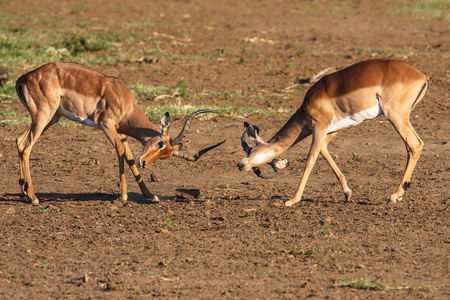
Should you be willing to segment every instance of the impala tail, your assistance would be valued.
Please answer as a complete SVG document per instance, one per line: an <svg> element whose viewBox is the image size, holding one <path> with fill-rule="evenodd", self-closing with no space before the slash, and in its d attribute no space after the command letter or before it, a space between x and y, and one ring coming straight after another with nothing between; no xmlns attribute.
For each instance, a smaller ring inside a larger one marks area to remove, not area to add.
<svg viewBox="0 0 450 300"><path fill-rule="evenodd" d="M23 89L25 85L21 84L20 81L21 80L17 80L15 88L16 88L16 92L22 104L28 109L29 109L28 106L25 94Z"/></svg>

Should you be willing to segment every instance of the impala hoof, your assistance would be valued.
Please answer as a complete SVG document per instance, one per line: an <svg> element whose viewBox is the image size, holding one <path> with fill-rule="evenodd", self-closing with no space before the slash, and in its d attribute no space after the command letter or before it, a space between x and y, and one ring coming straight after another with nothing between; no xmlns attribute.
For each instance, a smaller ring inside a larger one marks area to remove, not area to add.
<svg viewBox="0 0 450 300"><path fill-rule="evenodd" d="M349 190L344 192L345 198L346 201L350 201L352 194L352 192L349 188Z"/></svg>
<svg viewBox="0 0 450 300"><path fill-rule="evenodd" d="M285 206L289 207L295 204L297 202L293 202L292 200L287 201L285 202Z"/></svg>
<svg viewBox="0 0 450 300"><path fill-rule="evenodd" d="M128 204L127 203L128 196L127 195L125 196L122 195L118 200L124 205Z"/></svg>
<svg viewBox="0 0 450 300"><path fill-rule="evenodd" d="M22 194L23 198L26 203L32 203L30 204L37 206L35 205L39 205L39 201L37 197L31 197L29 196L25 193Z"/></svg>
<svg viewBox="0 0 450 300"><path fill-rule="evenodd" d="M402 200L402 196L392 195L388 201L388 203L394 204L401 201Z"/></svg>
<svg viewBox="0 0 450 300"><path fill-rule="evenodd" d="M155 194L152 198L152 202L160 202L160 200Z"/></svg>
<svg viewBox="0 0 450 300"><path fill-rule="evenodd" d="M277 169L281 169L285 168L289 166L289 163L287 159L274 159L270 164Z"/></svg>
<svg viewBox="0 0 450 300"><path fill-rule="evenodd" d="M252 169L250 165L248 163L248 158L245 158L241 160L238 164L239 170L242 171L250 171Z"/></svg>

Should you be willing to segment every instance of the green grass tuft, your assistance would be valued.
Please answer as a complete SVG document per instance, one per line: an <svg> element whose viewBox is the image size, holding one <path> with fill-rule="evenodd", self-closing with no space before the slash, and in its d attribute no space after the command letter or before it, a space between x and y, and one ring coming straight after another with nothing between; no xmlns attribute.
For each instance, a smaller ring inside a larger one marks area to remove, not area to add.
<svg viewBox="0 0 450 300"><path fill-rule="evenodd" d="M152 121L158 121L161 119L165 112L169 112L172 119L177 119L183 116L188 115L198 110L205 109L209 109L214 110L218 112L223 115L242 115L260 113L274 113L277 111L264 109L253 107L241 107L235 106L228 103L221 106L211 105L179 104L175 104L143 107L142 109L148 118ZM215 116L215 114L202 114L196 118L203 118L208 117Z"/></svg>
<svg viewBox="0 0 450 300"><path fill-rule="evenodd" d="M162 86L157 87L143 84L144 83L138 82L127 86L131 91L138 102L145 101L151 101L155 100L155 98L166 95L171 96L174 94L174 89L168 87Z"/></svg>
<svg viewBox="0 0 450 300"><path fill-rule="evenodd" d="M298 247L292 246L288 248L290 254L295 255L303 255L312 256L318 253L322 250L322 247L319 246L314 248L307 248L304 246L300 244Z"/></svg>
<svg viewBox="0 0 450 300"><path fill-rule="evenodd" d="M340 281L336 284L337 287L350 288L360 289L367 290L382 290L387 291L388 289L385 285L376 283L370 278L361 278L357 279L344 279Z"/></svg>
<svg viewBox="0 0 450 300"><path fill-rule="evenodd" d="M393 14L404 16L423 17L428 17L447 20L450 19L450 1L446 0L414 0L411 5L407 5L400 8L394 9L392 11Z"/></svg>

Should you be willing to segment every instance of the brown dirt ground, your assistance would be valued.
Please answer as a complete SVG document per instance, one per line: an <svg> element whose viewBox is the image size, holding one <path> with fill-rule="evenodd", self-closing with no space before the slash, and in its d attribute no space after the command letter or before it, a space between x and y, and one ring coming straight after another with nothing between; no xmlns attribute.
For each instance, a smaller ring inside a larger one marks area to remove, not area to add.
<svg viewBox="0 0 450 300"><path fill-rule="evenodd" d="M162 60L155 64L131 63L97 67L102 71L130 82L140 81L157 85L172 86L184 79L193 89L208 91L239 90L250 95L248 100L207 99L204 105L231 102L239 106L244 101L258 107L295 110L299 106L306 91L296 85L297 79L310 76L328 67L350 64L380 54L368 49L388 49L429 76L429 89L425 97L412 113L411 122L426 144L413 176L412 185L401 203L387 206L386 199L395 190L404 169L406 154L403 143L391 126L381 117L342 132L330 146L353 191L353 202L346 203L331 169L321 157L318 161L306 187L303 202L287 209L282 203L292 196L300 178L310 138L282 155L292 163L273 180L261 180L251 173L241 173L235 165L244 155L240 147L243 117L220 116L209 120L194 120L185 151L192 153L206 144L227 139L223 146L192 163L173 158L154 163L149 170L142 171L150 189L160 195L161 203L151 204L140 193L131 173L127 170L130 204L121 208L113 204L117 196L118 168L115 153L102 132L83 126L55 126L42 137L33 150L31 165L34 184L42 204L37 207L24 203L19 195L18 164L15 141L27 126L1 127L0 178L0 297L4 299L76 299L125 298L138 299L156 296L167 298L304 298L311 297L336 299L377 298L385 299L414 298L448 299L450 295L449 256L449 92L448 86L450 37L446 20L404 17L386 13L397 1L166 1L115 1L91 0L80 14L69 14L71 1L41 2L49 13L73 19L74 24L108 17L120 31L122 19L147 20L164 23L172 22L184 31L172 32L168 25L159 31L177 40L191 39L185 47L167 46L170 53L189 56L226 47L226 51L239 53L245 47L245 62L238 65L236 56L223 56L206 60ZM260 125L262 138L267 139L288 119L289 113L244 116L250 123ZM370 279L385 286L381 291L336 287L341 280ZM202 195L195 201L179 201L175 196L175 188L199 188ZM35 5L35 1L18 1L11 9ZM137 157L142 147L134 141L131 146ZM149 182L152 171L161 178L161 182ZM173 127L179 129L184 120L175 120ZM295 55L298 49L306 49L306 56ZM272 72L266 70L272 58ZM21 111L21 104L10 104Z"/></svg>

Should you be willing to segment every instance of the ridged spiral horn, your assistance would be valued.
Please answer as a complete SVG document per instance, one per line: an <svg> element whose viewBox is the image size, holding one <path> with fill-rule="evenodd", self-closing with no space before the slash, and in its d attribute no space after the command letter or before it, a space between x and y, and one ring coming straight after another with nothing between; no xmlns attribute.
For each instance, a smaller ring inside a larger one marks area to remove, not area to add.
<svg viewBox="0 0 450 300"><path fill-rule="evenodd" d="M214 113L221 114L218 112L213 110L209 110L205 109L206 110L199 110L194 112L190 114L186 120L184 125L180 132L176 138L170 141L171 146L173 147L180 144L183 138L184 138L188 131L190 126L191 121L193 117L199 114L206 113Z"/></svg>
<svg viewBox="0 0 450 300"><path fill-rule="evenodd" d="M209 110L205 109L206 110L199 110L190 114L186 120L184 125L181 131L178 136L174 139L170 141L171 146L173 147L179 145L180 150L182 146L181 142L187 133L190 126L191 121L193 117L199 114L204 113L215 113L219 114L219 112L213 110ZM224 141L203 149L201 150L196 154L192 156L188 155L174 149L173 156L185 159L189 161L197 161L202 155L211 150L219 146L225 142L227 140L224 140Z"/></svg>

